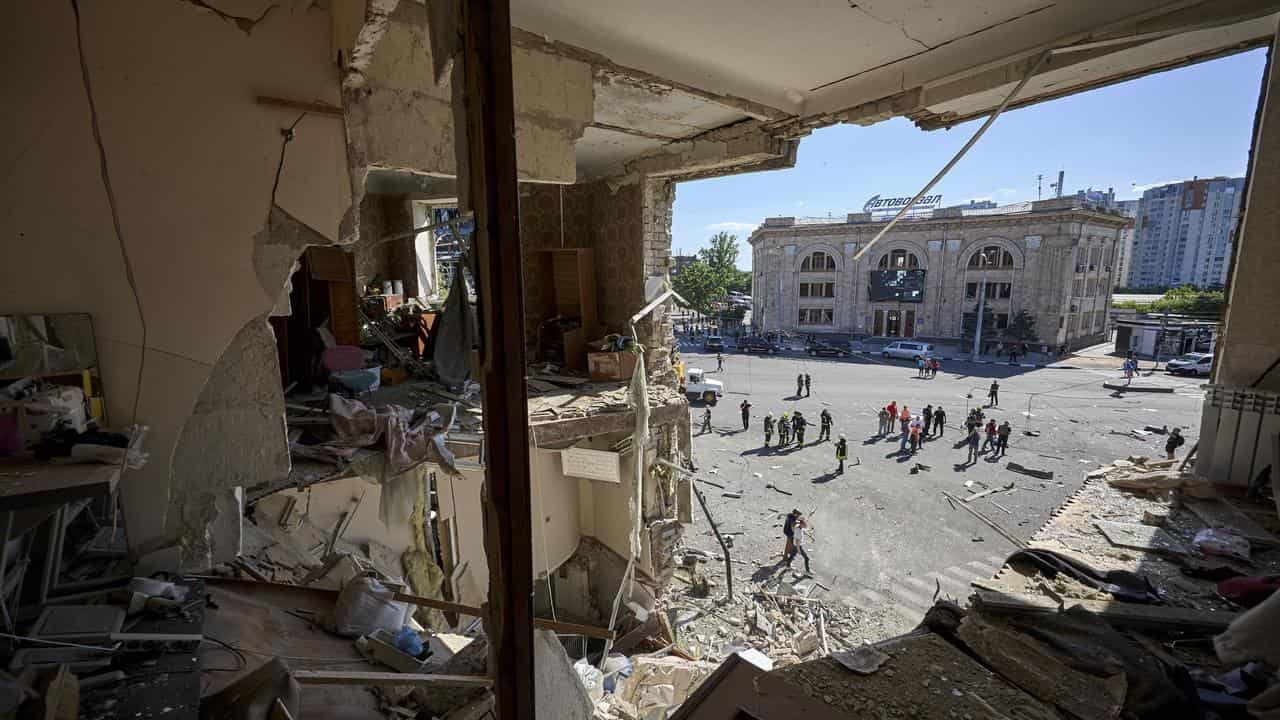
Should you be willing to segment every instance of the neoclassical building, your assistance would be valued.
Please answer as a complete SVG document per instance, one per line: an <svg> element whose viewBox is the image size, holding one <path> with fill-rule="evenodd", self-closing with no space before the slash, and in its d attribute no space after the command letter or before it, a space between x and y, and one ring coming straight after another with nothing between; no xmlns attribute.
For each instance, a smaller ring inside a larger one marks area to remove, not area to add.
<svg viewBox="0 0 1280 720"><path fill-rule="evenodd" d="M965 336L966 314L972 328L980 295L985 296L983 338L996 341L1022 309L1034 317L1038 343L1075 348L1105 340L1119 236L1133 220L1072 197L977 210L953 208L902 221L857 261L854 255L884 227L885 219L874 219L867 213L849 214L844 222L783 217L768 218L749 238L753 262L753 324L757 330L849 335L855 338L916 338L955 342Z"/></svg>

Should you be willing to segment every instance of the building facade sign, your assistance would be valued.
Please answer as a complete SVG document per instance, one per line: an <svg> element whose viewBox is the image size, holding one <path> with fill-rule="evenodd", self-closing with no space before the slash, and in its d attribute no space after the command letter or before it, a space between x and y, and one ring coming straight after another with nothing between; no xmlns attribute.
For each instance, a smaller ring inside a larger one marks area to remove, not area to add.
<svg viewBox="0 0 1280 720"><path fill-rule="evenodd" d="M874 213L897 211L911 202L911 196L901 197L882 197L878 194L871 197L863 206L863 211ZM912 206L913 210L918 209L922 210L935 208L941 206L942 194L922 196L919 201Z"/></svg>

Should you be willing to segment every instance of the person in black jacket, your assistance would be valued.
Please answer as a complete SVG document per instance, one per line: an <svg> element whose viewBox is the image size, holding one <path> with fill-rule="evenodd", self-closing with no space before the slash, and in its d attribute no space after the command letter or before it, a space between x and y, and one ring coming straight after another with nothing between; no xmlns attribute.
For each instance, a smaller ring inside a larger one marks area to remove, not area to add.
<svg viewBox="0 0 1280 720"><path fill-rule="evenodd" d="M943 436L946 420L946 414L942 407L938 406L933 412L933 427L939 437Z"/></svg>
<svg viewBox="0 0 1280 720"><path fill-rule="evenodd" d="M1185 443L1185 439L1178 428L1173 428L1165 445L1165 449L1167 454L1167 459L1174 459L1176 450Z"/></svg>

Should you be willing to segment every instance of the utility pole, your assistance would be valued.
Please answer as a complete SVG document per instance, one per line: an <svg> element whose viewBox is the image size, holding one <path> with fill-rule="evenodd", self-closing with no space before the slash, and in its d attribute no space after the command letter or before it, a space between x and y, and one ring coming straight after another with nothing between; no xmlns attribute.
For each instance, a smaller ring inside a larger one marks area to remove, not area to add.
<svg viewBox="0 0 1280 720"><path fill-rule="evenodd" d="M979 299L972 351L972 359L976 360L979 354L981 338L983 327L983 320L985 305L985 294L986 280L982 279L979 284L978 293Z"/></svg>
<svg viewBox="0 0 1280 720"><path fill-rule="evenodd" d="M1043 174L1037 174L1037 200L1042 200L1042 186Z"/></svg>
<svg viewBox="0 0 1280 720"><path fill-rule="evenodd" d="M1163 310L1161 321L1161 328L1155 344L1154 363L1152 372L1155 372L1158 368L1160 361L1162 345L1165 341L1167 333L1168 310Z"/></svg>

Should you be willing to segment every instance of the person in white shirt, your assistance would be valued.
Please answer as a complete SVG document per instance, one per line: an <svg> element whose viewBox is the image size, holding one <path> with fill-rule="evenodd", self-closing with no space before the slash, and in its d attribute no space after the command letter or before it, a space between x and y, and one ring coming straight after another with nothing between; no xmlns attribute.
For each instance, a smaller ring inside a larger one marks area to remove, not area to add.
<svg viewBox="0 0 1280 720"><path fill-rule="evenodd" d="M786 561L789 568L797 553L804 558L806 575L810 573L810 559L804 547L804 539L805 531L808 526L807 521L802 515L797 515L793 528L793 536L791 546L791 551Z"/></svg>

